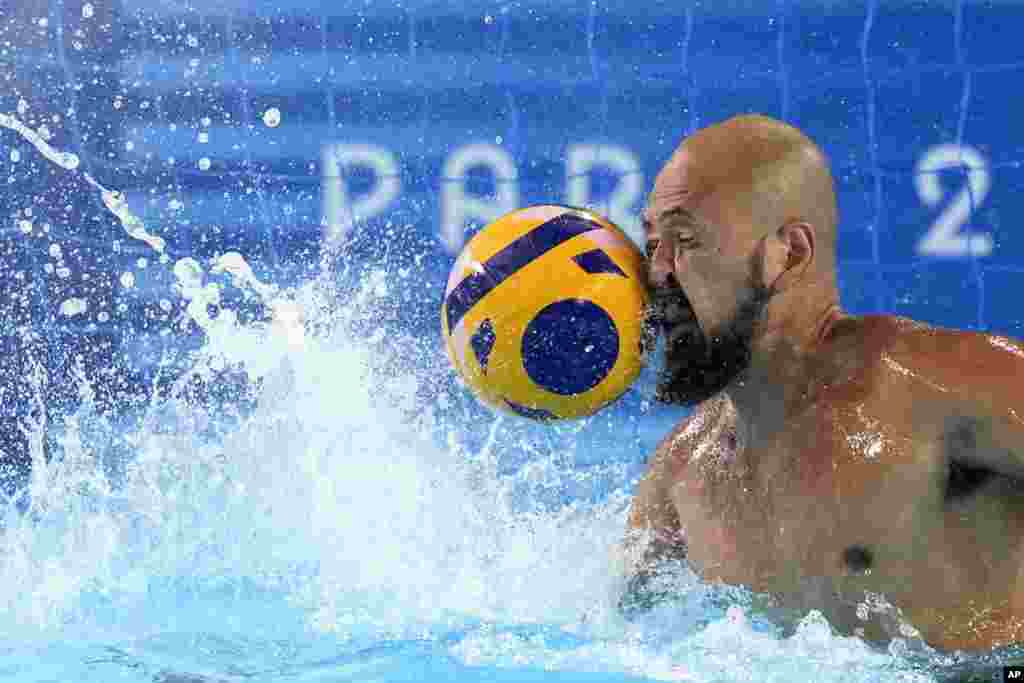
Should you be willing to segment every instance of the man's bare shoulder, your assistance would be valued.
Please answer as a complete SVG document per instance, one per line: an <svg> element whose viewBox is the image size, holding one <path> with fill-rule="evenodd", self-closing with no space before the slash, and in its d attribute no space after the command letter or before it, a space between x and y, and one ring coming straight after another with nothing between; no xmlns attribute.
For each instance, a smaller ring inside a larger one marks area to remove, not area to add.
<svg viewBox="0 0 1024 683"><path fill-rule="evenodd" d="M661 441L656 448L652 461L671 470L676 470L686 465L690 452L735 418L735 410L731 402L725 394L721 394L698 405L691 414L679 422Z"/></svg>
<svg viewBox="0 0 1024 683"><path fill-rule="evenodd" d="M846 315L833 325L828 335L831 349L838 351L845 349L860 349L873 356L878 356L889 348L901 338L931 328L923 323L899 316L873 314L871 315Z"/></svg>
<svg viewBox="0 0 1024 683"><path fill-rule="evenodd" d="M940 327L902 316L873 314L860 316L847 316L834 325L829 335L828 353L831 358L854 359L861 370L869 371L881 367L892 368L900 362L915 358L925 359L932 358L942 362L948 362L951 356L965 355L971 346L992 345L993 337L980 333Z"/></svg>
<svg viewBox="0 0 1024 683"><path fill-rule="evenodd" d="M980 331L956 329L938 326L898 316L870 316L871 320L867 324L877 341L875 345L879 357L891 365L908 361L908 370L937 372L940 376L951 372L1015 378L1024 366L1024 343L1011 337Z"/></svg>
<svg viewBox="0 0 1024 683"><path fill-rule="evenodd" d="M912 388L915 402L931 397L935 402L934 410L943 407L952 414L964 413L1001 414L1006 407L1017 411L1020 406L1019 378L1024 377L1024 343L1010 337L990 333L941 327L903 317L876 315L844 321L845 330L837 333L831 357L848 359L846 377L861 388L850 396L860 401L867 395L883 392L888 395L898 384Z"/></svg>

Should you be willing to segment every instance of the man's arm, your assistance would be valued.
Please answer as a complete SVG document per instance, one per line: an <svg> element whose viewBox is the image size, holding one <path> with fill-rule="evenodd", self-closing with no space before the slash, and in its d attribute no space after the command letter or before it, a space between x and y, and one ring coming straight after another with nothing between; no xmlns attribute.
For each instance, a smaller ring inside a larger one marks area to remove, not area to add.
<svg viewBox="0 0 1024 683"><path fill-rule="evenodd" d="M672 460L680 457L677 447L679 433L685 423L675 430L658 446L647 472L638 484L628 519L625 537L621 549L625 561L626 581L625 590L618 603L618 607L627 617L652 606L669 595L663 588L659 588L656 580L660 574L686 558L686 546L678 515L669 493L672 482L671 469Z"/></svg>

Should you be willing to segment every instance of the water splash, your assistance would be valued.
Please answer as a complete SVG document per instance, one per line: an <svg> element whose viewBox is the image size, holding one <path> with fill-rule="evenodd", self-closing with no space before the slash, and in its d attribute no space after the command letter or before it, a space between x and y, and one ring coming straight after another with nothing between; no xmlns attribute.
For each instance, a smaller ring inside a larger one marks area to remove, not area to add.
<svg viewBox="0 0 1024 683"><path fill-rule="evenodd" d="M129 210L126 196L119 191L107 189L86 172L82 175L88 183L100 191L104 206L117 218L128 235L134 239L144 242L157 252L163 253L167 244L163 238L149 233L141 220Z"/></svg>
<svg viewBox="0 0 1024 683"><path fill-rule="evenodd" d="M564 453L535 452L527 467L503 473L503 461L536 447L512 419L498 418L487 425L487 439L475 449L414 397L443 379L444 359L394 371L391 361L409 347L426 354L422 340L393 334L370 346L353 332L393 304L379 282L387 274L377 271L343 294L348 307L327 306L312 284L291 293L302 310L320 312L300 345L268 326L236 325L210 335L191 378L216 384L219 368L243 366L252 406L230 429L211 439L208 428L226 416L198 400L191 380L177 383L166 400L154 401L124 437L133 452L121 483L104 474L99 443L119 430L100 421L86 374L76 377L83 400L61 440L65 456L56 463L41 457L42 422L29 425L37 443L29 514L6 514L0 557L0 598L0 639L8 643L67 641L103 644L103 655L118 672L148 671L170 651L175 666L211 672L308 674L312 671L407 670L428 655L469 667L448 672L457 680L480 680L474 671L494 671L494 680L513 680L519 670L603 673L609 681L632 675L654 680L748 680L792 681L810 672L820 681L933 681L931 674L908 667L906 660L836 635L820 615L810 613L788 638L755 614L742 590L704 586L687 570L669 578L680 598L628 624L613 608L621 578L616 553L630 500L623 480L605 501L538 508L526 504L579 478ZM335 654L266 663L263 648L284 639L290 652L329 637ZM196 642L216 638L203 658L192 659ZM183 273L179 280L202 290L200 272Z"/></svg>
<svg viewBox="0 0 1024 683"><path fill-rule="evenodd" d="M259 279L240 254L228 252L206 268L190 255L177 259L171 269L186 309L179 325L198 325L205 338L190 367L127 424L114 424L97 405L92 380L81 367L73 377L81 400L54 437L43 403L47 379L41 365L32 365L30 411L25 423L33 465L25 512L12 502L0 511L0 636L7 668L56 643L83 643L87 652L64 650L64 671L90 672L104 660L121 679L157 680L161 662L191 663L214 676L328 673L374 668L389 646L406 654L395 669L416 664L421 649L464 666L516 672L521 669L641 676L657 680L789 680L928 681L932 677L908 667L905 659L835 635L820 615L809 614L789 638L754 616L742 592L704 586L684 569L671 578L679 599L627 624L613 607L622 578L617 548L629 503L625 468L607 467L612 493L596 503L550 503L585 476L573 468L572 446L560 446L501 417L481 426L487 435L477 447L442 415L463 396L446 385L449 374L444 356L428 341L397 333L365 337L393 306L387 269L372 271L347 291L329 291L316 281L290 291ZM128 210L124 196L86 177L128 233L164 256L167 245ZM271 310L270 319L245 322L224 307L222 275ZM74 173L79 165L8 115L1 122L30 141L47 158ZM295 655L318 637L330 637L330 655ZM240 395L226 407L202 396L228 388ZM46 458L44 440L57 439L60 457ZM109 457L117 448L129 453L112 472Z"/></svg>
<svg viewBox="0 0 1024 683"><path fill-rule="evenodd" d="M237 328L237 317L232 311L224 311L214 320L207 308L220 302L221 289L218 283L203 283L204 273L199 263L191 257L183 257L171 268L178 280L179 291L189 301L186 310L192 321L208 334L220 334ZM274 315L275 325L284 328L293 343L301 343L302 335L301 325L303 317L291 300L275 298L278 292L277 286L261 283L242 255L236 252L229 252L215 258L211 273L228 272L235 286L256 294ZM117 219L129 236L146 244L161 256L161 263L165 260L166 240L149 232L141 219L130 210L125 193L107 188L85 171L82 175L88 184L100 192L103 204ZM41 134L31 129L11 114L0 113L0 125L16 132L28 141L48 160L69 171L76 171L80 165L80 159L75 153L58 151L48 143ZM76 298L63 302L59 311L66 316L78 315L87 310L88 301ZM121 276L122 285L127 289L134 285L134 278L129 272Z"/></svg>
<svg viewBox="0 0 1024 683"><path fill-rule="evenodd" d="M16 132L29 142L47 159L67 170L76 170L80 164L80 159L76 154L69 152L61 152L53 148L40 133L31 129L13 115L0 112L0 127L4 127Z"/></svg>

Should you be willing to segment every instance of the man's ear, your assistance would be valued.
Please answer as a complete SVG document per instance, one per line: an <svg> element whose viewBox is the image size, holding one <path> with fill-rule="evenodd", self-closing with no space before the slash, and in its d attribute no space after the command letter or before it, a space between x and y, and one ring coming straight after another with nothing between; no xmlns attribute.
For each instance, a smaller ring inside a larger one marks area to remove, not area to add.
<svg viewBox="0 0 1024 683"><path fill-rule="evenodd" d="M773 234L766 235L761 241L755 254L762 285L774 293L785 291L801 280L812 262L815 254L815 236L813 226L804 222L791 222L782 226Z"/></svg>

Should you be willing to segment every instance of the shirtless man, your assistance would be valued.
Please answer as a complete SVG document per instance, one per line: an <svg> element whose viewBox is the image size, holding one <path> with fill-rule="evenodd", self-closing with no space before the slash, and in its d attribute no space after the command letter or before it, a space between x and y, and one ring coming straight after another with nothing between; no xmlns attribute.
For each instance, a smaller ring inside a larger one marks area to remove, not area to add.
<svg viewBox="0 0 1024 683"><path fill-rule="evenodd" d="M896 634L899 623L912 625L927 644L943 650L979 651L1024 640L1024 346L1004 337L934 328L908 319L882 315L852 316L841 310L836 281L836 202L825 155L797 129L763 116L741 116L701 130L684 141L658 175L645 214L652 325L666 338L665 368L658 389L661 401L696 406L694 414L675 428L657 448L631 506L625 549L633 560L621 606L628 611L650 605L657 597L652 576L683 559L705 581L744 586L799 615L816 608L841 632L881 643ZM902 617L891 622L867 608L885 599Z"/></svg>

